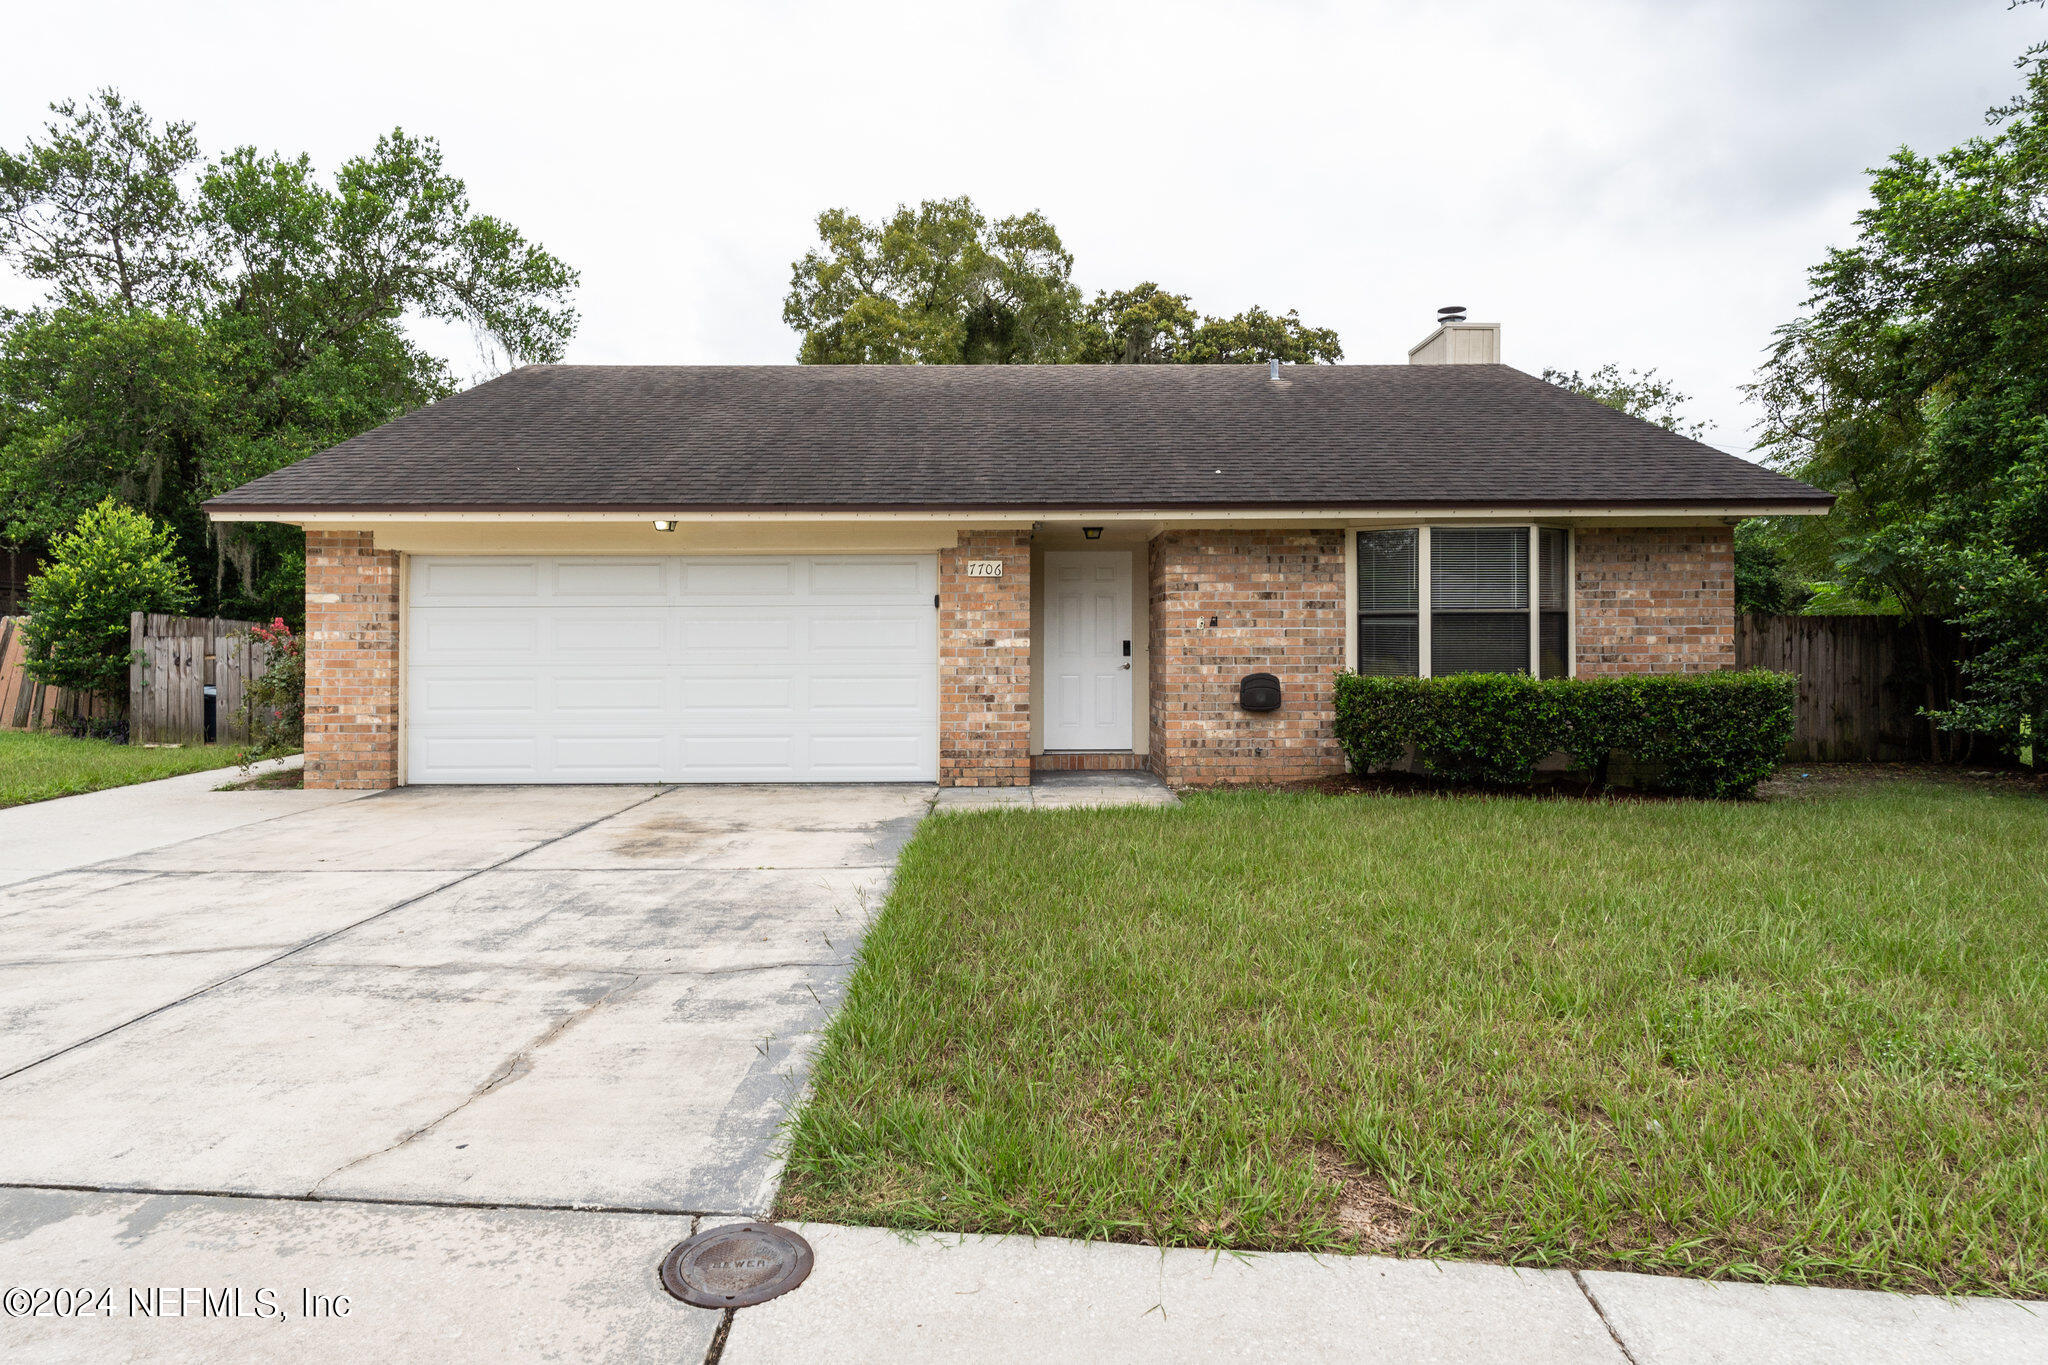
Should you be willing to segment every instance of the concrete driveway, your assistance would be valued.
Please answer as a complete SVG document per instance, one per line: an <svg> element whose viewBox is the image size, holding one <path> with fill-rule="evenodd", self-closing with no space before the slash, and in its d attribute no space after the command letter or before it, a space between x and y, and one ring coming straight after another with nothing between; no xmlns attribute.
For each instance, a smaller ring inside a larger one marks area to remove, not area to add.
<svg viewBox="0 0 2048 1365"><path fill-rule="evenodd" d="M762 1215L773 1201L778 1131L896 855L933 796L922 786L419 788L352 798L330 793L212 793L209 774L0 813L0 849L42 839L62 868L1 856L0 989L0 1282L112 1288L114 1312L89 1321L30 1316L0 1322L0 1339L45 1356L245 1354L256 1317L135 1316L125 1295L136 1286L268 1288L289 1302L294 1354L418 1353L430 1341L461 1356L702 1356L718 1317L668 1300L655 1281L658 1256L702 1217ZM301 1292L350 1297L348 1316L299 1314Z"/></svg>

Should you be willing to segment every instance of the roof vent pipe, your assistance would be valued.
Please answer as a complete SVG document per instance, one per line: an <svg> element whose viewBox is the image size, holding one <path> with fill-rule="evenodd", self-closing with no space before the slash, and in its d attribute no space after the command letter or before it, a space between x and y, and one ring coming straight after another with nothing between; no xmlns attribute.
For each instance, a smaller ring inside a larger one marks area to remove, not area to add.
<svg viewBox="0 0 2048 1365"><path fill-rule="evenodd" d="M1280 367L1281 361L1277 358L1269 358L1269 380L1278 380L1280 376Z"/></svg>

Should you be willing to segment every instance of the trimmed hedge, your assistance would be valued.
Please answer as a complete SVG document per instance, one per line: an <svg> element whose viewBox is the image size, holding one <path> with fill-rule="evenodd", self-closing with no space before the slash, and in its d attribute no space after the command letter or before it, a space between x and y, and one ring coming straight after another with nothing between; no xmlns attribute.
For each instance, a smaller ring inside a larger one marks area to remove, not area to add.
<svg viewBox="0 0 2048 1365"><path fill-rule="evenodd" d="M1469 674L1427 679L1367 677L1340 672L1335 689L1336 737L1355 773L1398 763L1412 746L1429 773L1456 782L1511 786L1531 783L1537 763L1560 751L1604 781L1608 758L1616 749L1632 755L1650 786L1691 796L1746 797L1776 768L1793 731L1797 678L1760 669L1703 674L1538 680L1521 675Z"/></svg>

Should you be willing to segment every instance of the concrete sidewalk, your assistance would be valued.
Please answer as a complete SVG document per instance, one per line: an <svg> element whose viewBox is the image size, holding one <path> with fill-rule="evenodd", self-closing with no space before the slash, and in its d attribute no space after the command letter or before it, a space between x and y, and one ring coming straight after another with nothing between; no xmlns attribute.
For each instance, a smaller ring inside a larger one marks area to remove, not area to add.
<svg viewBox="0 0 2048 1365"><path fill-rule="evenodd" d="M222 793L218 788L245 779L244 770L232 766L0 809L0 886L136 853L370 795L360 791L259 790ZM248 777L301 767L300 756L253 764Z"/></svg>
<svg viewBox="0 0 2048 1365"><path fill-rule="evenodd" d="M1137 771L1036 772L1029 787L941 787L934 808L941 812L999 809L1066 809L1120 806L1170 806L1178 804L1178 797L1153 773Z"/></svg>
<svg viewBox="0 0 2048 1365"><path fill-rule="evenodd" d="M900 1235L886 1230L799 1224L817 1253L809 1281L787 1296L735 1313L719 1365L813 1359L849 1362L972 1358L981 1362L1060 1360L1442 1362L1619 1362L1623 1365L1775 1361L1907 1363L2048 1361L2048 1305L1981 1299L1948 1300L1851 1290L1765 1287L1630 1274L1510 1269L1491 1265L1297 1254L1237 1255L1049 1239Z"/></svg>

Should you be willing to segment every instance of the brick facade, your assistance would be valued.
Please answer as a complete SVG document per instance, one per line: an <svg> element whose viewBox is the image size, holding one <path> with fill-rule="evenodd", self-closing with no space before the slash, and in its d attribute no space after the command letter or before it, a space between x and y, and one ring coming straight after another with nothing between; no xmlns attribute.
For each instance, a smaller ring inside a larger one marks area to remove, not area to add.
<svg viewBox="0 0 2048 1365"><path fill-rule="evenodd" d="M1166 531L1151 542L1149 580L1151 762L1156 772L1175 786L1304 780L1343 772L1345 764L1333 738L1332 676L1346 661L1345 534L1339 530L1301 531ZM1238 681L1248 672L1273 672L1281 681L1284 705L1277 711L1253 714L1237 707Z"/></svg>
<svg viewBox="0 0 2048 1365"><path fill-rule="evenodd" d="M1575 538L1576 648L1580 676L1676 672L1707 672L1734 666L1735 610L1732 529L1725 526L1582 528Z"/></svg>
<svg viewBox="0 0 2048 1365"><path fill-rule="evenodd" d="M1031 782L1031 758L1029 753L1031 668L1030 586L1030 534L1025 531L969 531L961 533L956 546L939 553L940 784L948 786L1025 786ZM973 560L1000 560L1004 568L1001 578L968 578L966 565Z"/></svg>
<svg viewBox="0 0 2048 1365"><path fill-rule="evenodd" d="M380 789L396 785L398 775L399 587L398 553L375 550L371 531L308 531L307 536L305 761L305 787L335 789Z"/></svg>
<svg viewBox="0 0 2048 1365"><path fill-rule="evenodd" d="M1176 786L1305 780L1344 771L1332 734L1331 675L1344 664L1347 636L1344 534L1340 531L1195 530L1162 532L1148 546L1150 760L1135 757ZM399 555L376 549L368 531L315 531L307 534L307 622L306 785L317 788L375 789L395 785L399 768ZM968 531L939 556L940 783L961 786L1018 786L1031 782L1031 536L1025 531ZM1582 676L1656 672L1706 672L1734 664L1732 530L1712 527L1583 528L1576 535L1577 667ZM1259 670L1280 676L1285 701L1275 713L1248 713L1237 707L1237 680ZM970 560L1000 560L1000 578L968 578ZM1067 764L1041 759L1038 768L1114 766L1119 757Z"/></svg>

